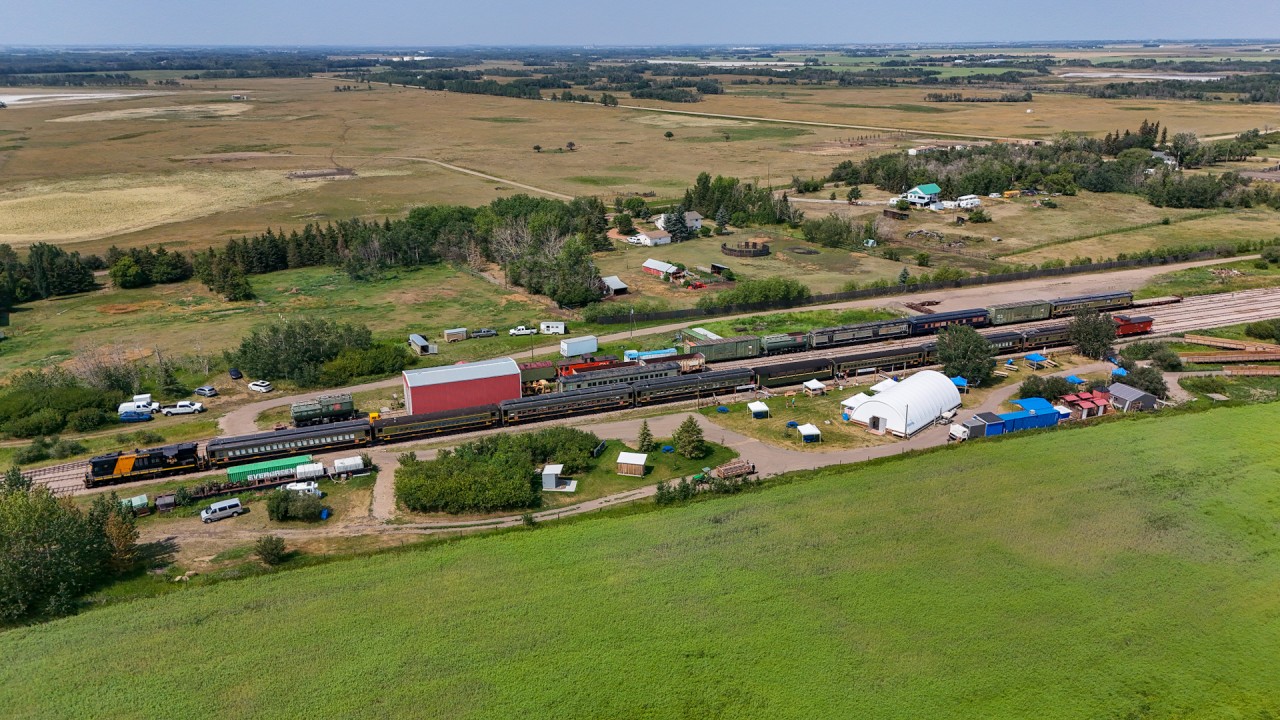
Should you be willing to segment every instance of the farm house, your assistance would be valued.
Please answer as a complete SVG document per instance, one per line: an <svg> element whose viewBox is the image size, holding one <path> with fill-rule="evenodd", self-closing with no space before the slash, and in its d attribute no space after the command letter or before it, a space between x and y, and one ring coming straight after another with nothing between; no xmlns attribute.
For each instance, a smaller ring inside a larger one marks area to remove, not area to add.
<svg viewBox="0 0 1280 720"><path fill-rule="evenodd" d="M945 414L961 406L961 398L954 383L945 375L937 371L924 370L863 399L848 413L850 422L865 426L873 433L910 437L933 424Z"/></svg>
<svg viewBox="0 0 1280 720"><path fill-rule="evenodd" d="M656 230L648 230L640 232L637 236L640 244L649 247L668 244L671 244L671 237L669 232L660 229Z"/></svg>
<svg viewBox="0 0 1280 720"><path fill-rule="evenodd" d="M512 358L498 358L489 360L439 367L407 370L402 373L406 411L411 414L443 411L521 398L521 370Z"/></svg>
<svg viewBox="0 0 1280 720"><path fill-rule="evenodd" d="M914 187L906 193L905 198L911 205L918 207L928 207L940 201L941 188L935 182Z"/></svg>
<svg viewBox="0 0 1280 720"><path fill-rule="evenodd" d="M684 213L685 225L692 231L700 231L704 217L701 214L695 211L688 211ZM665 231L665 226L666 214L660 214L655 218L654 223L658 228Z"/></svg>

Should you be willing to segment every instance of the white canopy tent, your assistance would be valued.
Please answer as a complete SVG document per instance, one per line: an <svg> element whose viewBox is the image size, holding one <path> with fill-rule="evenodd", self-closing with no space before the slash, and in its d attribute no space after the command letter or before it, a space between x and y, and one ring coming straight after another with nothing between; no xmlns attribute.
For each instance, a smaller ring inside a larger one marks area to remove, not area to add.
<svg viewBox="0 0 1280 720"><path fill-rule="evenodd" d="M935 371L924 370L886 389L856 406L850 417L851 422L864 425L873 432L882 434L887 433L903 437L909 437L935 423L944 414L961 406L961 398L954 384L947 376Z"/></svg>
<svg viewBox="0 0 1280 720"><path fill-rule="evenodd" d="M797 429L805 443L806 442L810 442L819 441L821 438L821 432L819 428L812 424L805 424L797 426Z"/></svg>
<svg viewBox="0 0 1280 720"><path fill-rule="evenodd" d="M891 378L888 378L872 386L870 389L873 393L880 393L884 392L898 384L898 381Z"/></svg>
<svg viewBox="0 0 1280 720"><path fill-rule="evenodd" d="M755 401L748 403L748 409L754 417L768 417L770 414L770 410L767 404L761 401Z"/></svg>
<svg viewBox="0 0 1280 720"><path fill-rule="evenodd" d="M811 394L816 395L825 393L826 387L822 382L816 379L811 379L803 383L805 390Z"/></svg>

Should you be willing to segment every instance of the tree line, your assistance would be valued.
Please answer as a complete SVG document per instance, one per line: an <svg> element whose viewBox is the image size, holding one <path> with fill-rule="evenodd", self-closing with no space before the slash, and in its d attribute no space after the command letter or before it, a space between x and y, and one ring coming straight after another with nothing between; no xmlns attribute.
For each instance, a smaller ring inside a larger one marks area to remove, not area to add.
<svg viewBox="0 0 1280 720"><path fill-rule="evenodd" d="M940 103L951 102L980 103L1008 103L1033 102L1033 94L1029 91L1018 93L1003 93L998 96L968 96L960 92L951 92L943 93L937 92L925 94L924 100L928 102L936 102Z"/></svg>
<svg viewBox="0 0 1280 720"><path fill-rule="evenodd" d="M24 261L8 244L0 244L0 307L11 308L14 304L89 291L95 288L94 270L103 268L103 260L96 256L83 257L77 252L68 252L57 246L45 243L36 243L30 247Z"/></svg>

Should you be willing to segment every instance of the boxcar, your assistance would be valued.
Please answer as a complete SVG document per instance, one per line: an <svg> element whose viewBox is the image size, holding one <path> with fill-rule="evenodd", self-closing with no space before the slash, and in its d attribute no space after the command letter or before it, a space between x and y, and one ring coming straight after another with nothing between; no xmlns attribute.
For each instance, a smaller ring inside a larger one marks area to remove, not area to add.
<svg viewBox="0 0 1280 720"><path fill-rule="evenodd" d="M678 375L681 368L678 362L659 362L650 364L583 372L559 378L561 392L607 386L619 383L628 383L636 381Z"/></svg>
<svg viewBox="0 0 1280 720"><path fill-rule="evenodd" d="M899 319L816 329L810 332L810 346L816 349L869 342L880 339L890 339L910 335L910 324L907 319Z"/></svg>
<svg viewBox="0 0 1280 720"><path fill-rule="evenodd" d="M301 452L316 452L325 450L356 447L368 444L373 439L372 426L367 420L354 420L307 428L291 429L248 435L213 439L206 445L206 456L210 465L223 466L291 455Z"/></svg>
<svg viewBox="0 0 1280 720"><path fill-rule="evenodd" d="M1026 301L994 305L987 308L990 325L1000 325L1049 319L1053 308L1049 301L1041 300L1030 300Z"/></svg>
<svg viewBox="0 0 1280 720"><path fill-rule="evenodd" d="M796 384L812 379L831 379L833 375L830 358L811 358L807 359L758 366L752 369L760 386L777 386L791 384Z"/></svg>
<svg viewBox="0 0 1280 720"><path fill-rule="evenodd" d="M1071 315L1078 311L1088 309L1100 311L1127 308L1133 304L1133 292L1119 292L1059 298L1050 301L1052 308L1052 317L1062 317Z"/></svg>
<svg viewBox="0 0 1280 720"><path fill-rule="evenodd" d="M760 339L755 336L743 336L713 340L699 339L694 337L686 336L684 342L686 353L702 353L708 362L717 362L758 357L760 353Z"/></svg>
<svg viewBox="0 0 1280 720"><path fill-rule="evenodd" d="M204 464L198 452L197 443L181 443L149 449L115 452L91 458L85 478L85 486L89 488L137 479L162 477L167 475L195 471L203 468Z"/></svg>
<svg viewBox="0 0 1280 720"><path fill-rule="evenodd" d="M754 376L751 370L743 368L729 370L713 371L698 375L667 378L638 382L633 385L636 403L639 406L708 396L733 390L737 387L754 384Z"/></svg>
<svg viewBox="0 0 1280 720"><path fill-rule="evenodd" d="M836 374L844 377L883 372L893 372L924 364L928 354L928 347L924 345L857 353L837 357L832 360L833 367Z"/></svg>
<svg viewBox="0 0 1280 720"><path fill-rule="evenodd" d="M971 309L928 314L913 316L907 319L911 329L910 335L922 335L935 333L947 327L954 325L964 325L974 327L984 327L988 321L988 314L985 308Z"/></svg>
<svg viewBox="0 0 1280 720"><path fill-rule="evenodd" d="M555 418L633 407L633 392L630 385L623 383L614 384L504 401L499 404L504 426Z"/></svg>
<svg viewBox="0 0 1280 720"><path fill-rule="evenodd" d="M380 418L372 423L375 437L382 442L395 442L403 439L418 438L493 427L500 425L501 416L497 405L484 405L444 411L389 418Z"/></svg>
<svg viewBox="0 0 1280 720"><path fill-rule="evenodd" d="M761 340L761 355L775 355L805 351L808 347L808 334L800 332L765 335Z"/></svg>

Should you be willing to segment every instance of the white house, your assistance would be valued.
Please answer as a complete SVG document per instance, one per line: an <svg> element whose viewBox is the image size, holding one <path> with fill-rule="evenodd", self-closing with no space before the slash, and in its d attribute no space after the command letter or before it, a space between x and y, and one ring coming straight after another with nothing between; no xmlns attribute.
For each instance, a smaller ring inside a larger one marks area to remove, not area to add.
<svg viewBox="0 0 1280 720"><path fill-rule="evenodd" d="M923 185L917 186L913 188L906 193L905 198L911 205L919 207L925 207L930 206L940 201L941 188L936 184L931 183Z"/></svg>
<svg viewBox="0 0 1280 720"><path fill-rule="evenodd" d="M670 233L660 229L652 230L641 231L637 236L641 245L652 247L671 243L671 237Z"/></svg>
<svg viewBox="0 0 1280 720"><path fill-rule="evenodd" d="M962 209L971 209L981 206L981 197L971 194L958 197L957 200L957 205Z"/></svg>
<svg viewBox="0 0 1280 720"><path fill-rule="evenodd" d="M686 226L692 231L696 232L701 229L704 217L695 211L689 211L684 213L684 218ZM654 222L661 230L666 230L665 226L667 214L658 215Z"/></svg>

